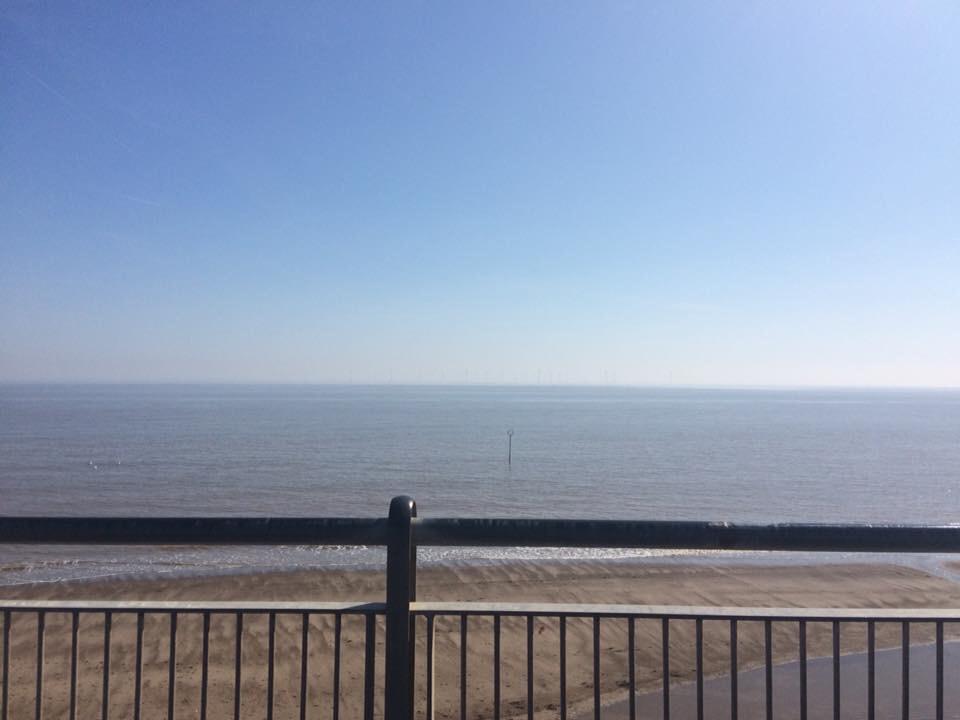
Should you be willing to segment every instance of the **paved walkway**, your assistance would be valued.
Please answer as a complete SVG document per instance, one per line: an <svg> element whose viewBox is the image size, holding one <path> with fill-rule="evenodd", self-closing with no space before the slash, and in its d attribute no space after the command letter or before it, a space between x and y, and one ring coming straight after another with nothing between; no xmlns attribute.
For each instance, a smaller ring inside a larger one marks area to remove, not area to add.
<svg viewBox="0 0 960 720"><path fill-rule="evenodd" d="M935 719L935 645L920 645L911 647L910 719L917 720ZM901 650L891 649L876 652L876 720L900 720L902 712ZM841 717L845 720L865 719L867 715L867 654L853 654L841 657ZM833 719L833 673L832 658L821 658L808 661L808 719ZM799 663L791 662L774 667L774 719L779 720L799 720ZM739 673L739 717L743 720L762 720L766 718L764 668ZM944 654L944 674L945 718L960 719L960 642L945 643ZM704 681L704 720L730 720L730 684L728 676ZM671 719L676 720L696 720L696 683L671 686ZM637 718L645 720L659 720L663 717L662 692L637 695ZM627 720L628 704L624 701L602 709L602 720ZM587 720L593 717L592 711L577 718Z"/></svg>

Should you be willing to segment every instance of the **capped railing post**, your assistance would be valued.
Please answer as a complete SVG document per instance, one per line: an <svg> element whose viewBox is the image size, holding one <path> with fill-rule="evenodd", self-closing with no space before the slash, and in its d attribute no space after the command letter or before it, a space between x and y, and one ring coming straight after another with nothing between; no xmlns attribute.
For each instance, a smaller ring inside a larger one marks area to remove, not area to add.
<svg viewBox="0 0 960 720"><path fill-rule="evenodd" d="M416 515L416 503L411 497L399 496L391 500L388 523L386 615L385 716L386 720L410 720L413 716L413 617L410 611L410 605L415 597L416 551L412 536L412 520Z"/></svg>

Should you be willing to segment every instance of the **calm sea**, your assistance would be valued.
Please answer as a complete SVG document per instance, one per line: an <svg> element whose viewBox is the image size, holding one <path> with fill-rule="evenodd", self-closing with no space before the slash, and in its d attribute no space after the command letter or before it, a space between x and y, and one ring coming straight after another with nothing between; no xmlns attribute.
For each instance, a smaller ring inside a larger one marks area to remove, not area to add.
<svg viewBox="0 0 960 720"><path fill-rule="evenodd" d="M685 519L742 521L954 523L960 519L960 391L802 391L517 387L163 386L0 385L0 513L7 515L384 515L391 496L405 492L416 498L422 515ZM274 548L190 549L81 549L0 547L0 583L133 573L195 572L376 562L380 555L365 549ZM451 551L426 555L425 560L476 559L518 555L507 550ZM552 557L578 554L540 549L524 556ZM512 464L507 465L507 430L513 429Z"/></svg>

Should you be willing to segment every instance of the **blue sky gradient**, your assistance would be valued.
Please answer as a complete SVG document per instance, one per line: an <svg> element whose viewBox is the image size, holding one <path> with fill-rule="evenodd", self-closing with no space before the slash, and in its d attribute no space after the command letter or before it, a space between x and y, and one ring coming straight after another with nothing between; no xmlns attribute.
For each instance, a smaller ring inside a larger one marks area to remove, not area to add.
<svg viewBox="0 0 960 720"><path fill-rule="evenodd" d="M273 3L19 3L0 7L0 381L506 382L731 385L960 386L960 5L954 2L718 3Z"/></svg>

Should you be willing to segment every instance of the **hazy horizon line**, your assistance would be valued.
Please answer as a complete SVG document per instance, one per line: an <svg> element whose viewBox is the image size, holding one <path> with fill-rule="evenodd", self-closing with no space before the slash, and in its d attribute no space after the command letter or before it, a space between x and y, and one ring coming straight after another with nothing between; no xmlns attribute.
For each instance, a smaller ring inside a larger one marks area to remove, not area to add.
<svg viewBox="0 0 960 720"><path fill-rule="evenodd" d="M440 388L578 388L703 390L812 391L822 390L879 391L960 391L960 385L862 385L840 384L771 384L611 383L560 382L544 383L520 382L414 382L376 381L359 382L347 381L298 381L256 380L21 380L0 378L0 386L211 386L242 387L246 386L275 387L401 387Z"/></svg>

